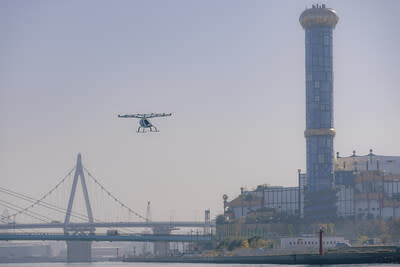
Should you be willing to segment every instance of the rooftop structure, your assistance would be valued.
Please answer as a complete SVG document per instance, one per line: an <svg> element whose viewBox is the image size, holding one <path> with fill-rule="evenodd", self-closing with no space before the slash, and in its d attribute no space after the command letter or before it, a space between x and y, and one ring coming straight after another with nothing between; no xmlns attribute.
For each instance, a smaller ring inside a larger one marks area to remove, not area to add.
<svg viewBox="0 0 400 267"><path fill-rule="evenodd" d="M306 29L306 28L317 27L327 27L334 28L336 25L338 21L338 16L335 10L334 10L330 8L326 8L324 4L320 5L316 4L318 5L313 5L311 9L306 9L301 15L299 20L301 25Z"/></svg>
<svg viewBox="0 0 400 267"><path fill-rule="evenodd" d="M372 149L370 149L369 154L363 155L356 155L356 151L353 151L352 155L343 157L337 152L336 154L335 171L372 171L374 170L379 171L383 171L387 174L400 174L400 156L390 156L378 155L374 154Z"/></svg>

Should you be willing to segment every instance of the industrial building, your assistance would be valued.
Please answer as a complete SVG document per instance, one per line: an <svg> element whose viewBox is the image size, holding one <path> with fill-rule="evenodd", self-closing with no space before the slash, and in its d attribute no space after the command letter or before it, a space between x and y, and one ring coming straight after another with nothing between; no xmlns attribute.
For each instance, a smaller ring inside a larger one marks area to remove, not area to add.
<svg viewBox="0 0 400 267"><path fill-rule="evenodd" d="M263 186L258 186L256 190L248 191L243 190L240 196L227 203L228 212L230 218L239 218L260 210L269 211L273 210L273 214L285 214L290 216L294 216L302 214L303 208L303 201L304 195L298 187L293 187L271 186L261 185Z"/></svg>
<svg viewBox="0 0 400 267"><path fill-rule="evenodd" d="M336 195L336 203L332 203L336 206L336 216L343 218L355 217L360 219L365 218L381 218L385 219L396 218L400 218L400 156L382 156L373 154L371 149L369 154L362 156L356 156L354 151L352 156L335 158L335 172L334 191ZM261 209L273 209L275 214L283 214L287 216L297 215L301 217L305 217L304 208L305 197L307 193L307 175L299 170L298 177L298 186L293 187L271 186L258 186L256 190L244 191L243 189L241 195L226 204L232 218L238 218ZM362 165L354 162L362 162ZM368 158L368 164L365 162Z"/></svg>
<svg viewBox="0 0 400 267"><path fill-rule="evenodd" d="M304 133L306 140L306 173L298 172L298 186L294 187L270 186L260 185L254 190L247 191L241 190L241 195L229 202L225 202L225 215L230 218L238 218L262 210L278 215L306 217L317 219L323 219L340 217L345 218L400 218L400 156L384 156L374 154L372 148L367 155L356 155L355 150L350 156L342 157L338 153L334 154L333 141L336 134L333 123L334 108L333 103L333 30L338 22L339 18L336 11L323 5L314 5L302 13L299 19L301 25L305 31L305 70L306 92L306 129Z"/></svg>
<svg viewBox="0 0 400 267"><path fill-rule="evenodd" d="M372 148L368 154L363 156L357 156L355 150L350 157L339 157L338 152L335 167L335 182L337 189L338 198L337 205L337 212L339 217L345 217L354 216L358 218L382 218L386 219L393 218L400 218L400 157L392 156L382 156L373 154Z"/></svg>
<svg viewBox="0 0 400 267"><path fill-rule="evenodd" d="M303 208L303 202L304 195L301 191L299 187L284 187L278 186L280 187L269 187L265 188L263 192L264 196L264 207L275 209L277 213L286 214L290 216L293 215L301 215Z"/></svg>

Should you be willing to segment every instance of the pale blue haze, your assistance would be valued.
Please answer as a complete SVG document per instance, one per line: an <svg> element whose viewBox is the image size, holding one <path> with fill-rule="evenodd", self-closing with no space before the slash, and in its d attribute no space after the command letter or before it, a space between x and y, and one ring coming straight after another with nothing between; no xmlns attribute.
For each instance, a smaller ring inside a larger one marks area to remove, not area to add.
<svg viewBox="0 0 400 267"><path fill-rule="evenodd" d="M222 211L222 194L233 197L239 193L241 185L250 188L259 184L284 185L297 185L297 169L305 169L306 149L303 133L305 129L305 66L304 32L298 21L301 12L315 1L93 1L5 1L0 1L0 177L2 186L37 197L52 187L74 165L77 152L83 153L83 163L99 177L103 184L134 209L144 213L147 201L152 200L154 219L166 219L173 212L177 219L193 219L206 208L211 208L213 216ZM360 154L367 154L371 147L376 154L400 155L400 26L400 1L325 1L326 5L338 11L339 22L333 34L334 112L336 134L334 150L349 156L354 148ZM162 132L155 134L137 135L137 121L116 118L117 113L174 112L172 117L152 121Z"/></svg>

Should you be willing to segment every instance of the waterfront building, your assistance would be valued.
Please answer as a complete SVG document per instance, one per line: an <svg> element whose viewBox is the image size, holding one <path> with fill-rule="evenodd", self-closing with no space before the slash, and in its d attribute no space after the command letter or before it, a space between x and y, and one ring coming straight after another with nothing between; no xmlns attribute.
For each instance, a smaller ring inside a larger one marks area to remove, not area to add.
<svg viewBox="0 0 400 267"><path fill-rule="evenodd" d="M315 248L319 247L319 238L315 237L291 237L289 238L281 238L280 241L280 248L293 250L294 249L300 249ZM349 241L344 239L344 237L325 237L324 235L323 240L323 247L325 248L329 248L345 246L350 246L350 242Z"/></svg>
<svg viewBox="0 0 400 267"><path fill-rule="evenodd" d="M335 164L335 181L338 197L337 205L338 209L337 212L339 217L372 218L381 218L385 219L396 218L400 218L400 157L392 156L380 156L373 154L371 149L369 154L362 156L357 156L354 150L350 157L339 157L339 153Z"/></svg>
<svg viewBox="0 0 400 267"><path fill-rule="evenodd" d="M302 202L303 194L301 194L299 187L290 187L275 186L269 187L264 189L264 207L268 208L275 209L276 213L287 216L299 216L303 207Z"/></svg>
<svg viewBox="0 0 400 267"><path fill-rule="evenodd" d="M247 215L261 210L267 211L274 210L274 216L299 216L303 217L304 203L304 190L306 183L306 175L298 171L298 180L299 186L287 187L280 186L258 185L256 189L247 191L241 190L241 194L237 197L226 203L228 210L229 217L232 219L237 219Z"/></svg>
<svg viewBox="0 0 400 267"><path fill-rule="evenodd" d="M295 216L329 220L336 217L349 218L400 218L400 157L376 155L371 149L367 155L356 155L355 150L351 156L341 157L338 152L335 158L333 146L335 133L333 121L334 108L333 103L333 30L338 22L338 15L334 10L323 5L315 5L301 13L299 21L305 31L306 121L306 129L304 133L306 140L306 173L298 172L298 186L294 187L271 186L261 185L254 190L242 192L240 196L225 204L229 211L225 214L231 219L237 219L262 210L273 211L274 216L282 218L286 216Z"/></svg>
<svg viewBox="0 0 400 267"><path fill-rule="evenodd" d="M258 210L262 208L262 204L263 202L261 197L257 196L257 191L255 190L256 191L245 192L240 195L231 201L227 203L227 205L229 212L229 218L232 219L240 218L244 216L246 216L250 213Z"/></svg>
<svg viewBox="0 0 400 267"><path fill-rule="evenodd" d="M371 149L369 155L359 156L354 154L348 157L337 157L335 160L335 180L334 193L337 199L331 204L336 206L336 211L335 215L341 218L381 218L385 219L396 218L400 218L400 157L396 156L387 156L375 155ZM243 191L241 195L228 202L227 206L231 212L231 219L237 219L260 210L273 210L274 216L304 216L306 190L307 184L306 174L299 170L298 175L298 186L290 187L259 185L255 190Z"/></svg>

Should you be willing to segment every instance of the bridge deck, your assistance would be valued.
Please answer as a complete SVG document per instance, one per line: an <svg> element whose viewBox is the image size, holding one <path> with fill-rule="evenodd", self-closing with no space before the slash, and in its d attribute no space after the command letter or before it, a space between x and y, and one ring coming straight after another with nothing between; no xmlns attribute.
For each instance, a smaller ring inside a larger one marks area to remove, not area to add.
<svg viewBox="0 0 400 267"><path fill-rule="evenodd" d="M107 228L111 227L118 228L155 228L159 227L180 228L190 227L194 228L195 227L199 228L204 227L215 227L215 223L207 224L203 222L196 222L185 221L181 222L98 222L90 224L91 223L69 223L68 226L70 228L85 228L89 227L102 228ZM12 223L4 224L0 224L0 229L36 229L53 228L57 228L61 229L64 228L65 224L60 222L54 223L42 223L26 224Z"/></svg>
<svg viewBox="0 0 400 267"><path fill-rule="evenodd" d="M14 234L2 233L0 236L0 240L6 241L15 240L38 240L42 241L46 240L57 241L139 241L154 242L158 241L181 242L207 241L211 240L211 235L100 235L96 234L90 235L76 235L54 234L41 233L39 234Z"/></svg>

